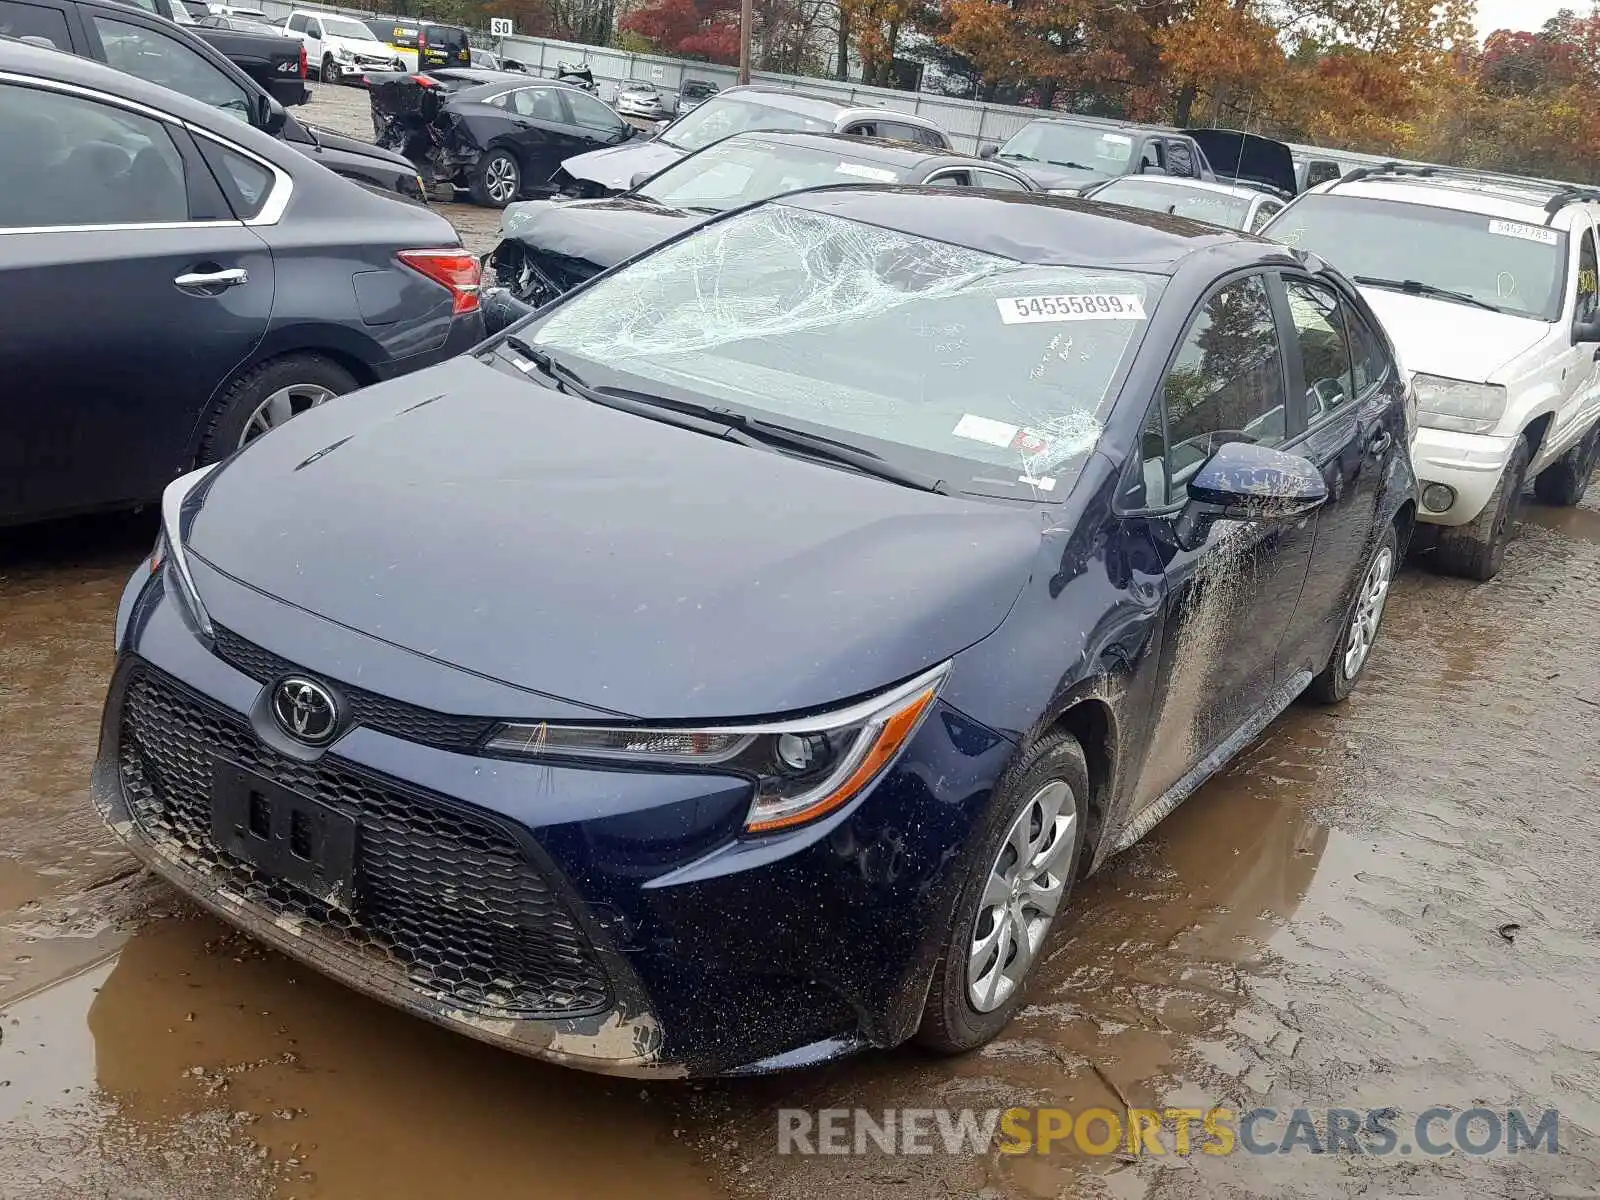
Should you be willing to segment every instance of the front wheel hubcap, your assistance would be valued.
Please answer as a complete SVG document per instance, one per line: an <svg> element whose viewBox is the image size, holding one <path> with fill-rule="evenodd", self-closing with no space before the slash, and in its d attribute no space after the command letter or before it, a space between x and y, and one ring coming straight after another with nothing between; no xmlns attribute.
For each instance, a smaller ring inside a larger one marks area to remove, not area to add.
<svg viewBox="0 0 1600 1200"><path fill-rule="evenodd" d="M1344 659L1345 677L1353 680L1362 668L1376 639L1392 577L1394 554L1386 545L1374 559L1364 580L1351 623L1347 651Z"/></svg>
<svg viewBox="0 0 1600 1200"><path fill-rule="evenodd" d="M297 384L275 390L259 404L246 422L238 442L240 447L286 422L300 413L333 399L338 394L321 385Z"/></svg>
<svg viewBox="0 0 1600 1200"><path fill-rule="evenodd" d="M512 199L515 188L515 166L507 158L499 157L489 162L486 173L486 186L489 194L496 202L508 202Z"/></svg>
<svg viewBox="0 0 1600 1200"><path fill-rule="evenodd" d="M1034 794L1017 814L987 874L973 929L967 969L968 1000L978 1012L992 1012L1017 993L1038 956L1066 893L1078 818L1076 799L1070 786L1058 780L1047 783Z"/></svg>

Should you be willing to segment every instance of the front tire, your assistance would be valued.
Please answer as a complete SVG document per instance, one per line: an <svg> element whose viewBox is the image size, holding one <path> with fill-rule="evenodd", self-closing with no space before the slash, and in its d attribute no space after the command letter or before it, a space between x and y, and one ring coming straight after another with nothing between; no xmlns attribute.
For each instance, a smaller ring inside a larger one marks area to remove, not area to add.
<svg viewBox="0 0 1600 1200"><path fill-rule="evenodd" d="M359 384L345 368L318 353L297 353L266 361L249 369L226 390L215 408L200 445L199 463L203 465L224 459L251 441L306 410L358 388Z"/></svg>
<svg viewBox="0 0 1600 1200"><path fill-rule="evenodd" d="M1072 735L1060 731L1039 738L1000 780L970 873L963 884L932 981L916 1039L923 1047L941 1054L965 1053L990 1041L1002 1031L1020 1005L1076 879L1088 814L1089 780L1082 748Z"/></svg>
<svg viewBox="0 0 1600 1200"><path fill-rule="evenodd" d="M504 149L494 149L485 154L472 172L470 190L473 201L480 206L503 208L520 196L521 184L520 166L514 155Z"/></svg>
<svg viewBox="0 0 1600 1200"><path fill-rule="evenodd" d="M331 85L339 83L340 77L337 66L331 56L325 56L322 62L320 72L320 82Z"/></svg>
<svg viewBox="0 0 1600 1200"><path fill-rule="evenodd" d="M1535 497L1543 504L1564 507L1576 506L1582 499L1590 483L1600 452L1600 422L1597 422L1563 457L1539 473L1534 480Z"/></svg>
<svg viewBox="0 0 1600 1200"><path fill-rule="evenodd" d="M1360 585L1347 612L1342 632L1323 671L1313 679L1307 690L1309 697L1326 704L1340 703L1347 698L1367 666L1380 629L1388 595L1399 559L1397 529L1390 525L1369 560Z"/></svg>
<svg viewBox="0 0 1600 1200"><path fill-rule="evenodd" d="M1514 536L1520 513L1530 453L1526 439L1519 438L1494 492L1478 516L1462 527L1441 527L1434 553L1434 565L1444 572L1483 582L1494 578L1502 567L1506 547Z"/></svg>

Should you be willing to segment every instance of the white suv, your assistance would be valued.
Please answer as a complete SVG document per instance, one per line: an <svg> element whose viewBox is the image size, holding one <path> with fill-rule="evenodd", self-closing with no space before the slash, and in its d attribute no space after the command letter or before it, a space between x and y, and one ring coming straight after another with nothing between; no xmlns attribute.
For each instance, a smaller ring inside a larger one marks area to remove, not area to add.
<svg viewBox="0 0 1600 1200"><path fill-rule="evenodd" d="M302 38L306 51L306 59L323 83L337 83L348 77L360 77L367 71L402 71L415 69L397 49L378 40L368 27L354 18L336 14L295 10L284 22L285 33Z"/></svg>
<svg viewBox="0 0 1600 1200"><path fill-rule="evenodd" d="M1264 235L1324 258L1355 280L1386 328L1413 380L1419 426L1412 454L1420 489L1419 519L1435 528L1435 561L1442 569L1483 581L1496 575L1517 522L1523 489L1531 476L1538 500L1552 505L1576 505L1584 494L1600 450L1600 298L1596 245L1600 192L1497 175L1389 164L1360 170L1302 195L1262 231Z"/></svg>

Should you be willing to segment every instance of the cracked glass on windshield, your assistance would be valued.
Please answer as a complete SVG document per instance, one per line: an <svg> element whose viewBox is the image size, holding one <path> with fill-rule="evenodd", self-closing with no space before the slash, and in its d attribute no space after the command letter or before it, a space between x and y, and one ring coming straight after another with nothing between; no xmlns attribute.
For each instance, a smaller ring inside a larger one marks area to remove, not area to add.
<svg viewBox="0 0 1600 1200"><path fill-rule="evenodd" d="M1566 233L1542 225L1498 219L1486 214L1374 198L1316 194L1302 197L1262 231L1262 235L1292 247L1316 253L1359 282L1378 278L1399 284L1410 281L1460 293L1513 315L1555 321L1562 310L1567 244Z"/></svg>
<svg viewBox="0 0 1600 1200"><path fill-rule="evenodd" d="M1108 175L1118 175L1128 171L1133 151L1133 140L1130 136L1094 126L1052 121L1036 121L1012 136L1000 149L997 156L1022 161L1036 161L1061 166L1082 168Z"/></svg>
<svg viewBox="0 0 1600 1200"><path fill-rule="evenodd" d="M953 490L1004 496L1049 493L1076 473L1095 446L1124 364L1137 346L1165 281L1135 272L1027 265L994 255L801 208L770 204L707 227L562 303L532 334L535 344L568 360L591 382L683 397L832 437L943 480Z"/></svg>

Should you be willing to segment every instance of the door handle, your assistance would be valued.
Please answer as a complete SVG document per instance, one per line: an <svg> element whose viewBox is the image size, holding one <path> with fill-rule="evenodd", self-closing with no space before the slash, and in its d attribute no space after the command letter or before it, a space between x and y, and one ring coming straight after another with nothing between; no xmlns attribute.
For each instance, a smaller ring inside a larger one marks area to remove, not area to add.
<svg viewBox="0 0 1600 1200"><path fill-rule="evenodd" d="M207 272L191 272L176 276L173 281L176 286L183 289L223 289L247 283L249 278L247 270L240 268L233 268Z"/></svg>
<svg viewBox="0 0 1600 1200"><path fill-rule="evenodd" d="M1371 440L1368 447L1369 453L1373 455L1381 455L1387 452L1393 444L1392 435L1386 430L1380 430Z"/></svg>

